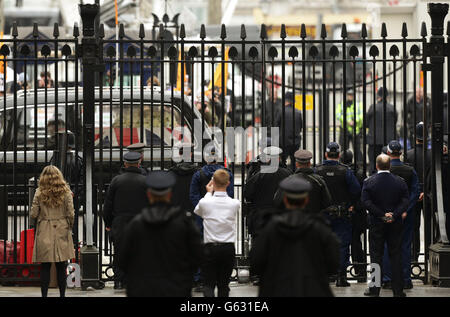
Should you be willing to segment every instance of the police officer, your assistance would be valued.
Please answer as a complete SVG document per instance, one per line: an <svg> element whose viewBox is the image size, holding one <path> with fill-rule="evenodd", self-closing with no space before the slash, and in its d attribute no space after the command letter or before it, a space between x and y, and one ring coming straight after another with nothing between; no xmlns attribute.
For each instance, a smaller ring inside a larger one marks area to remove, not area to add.
<svg viewBox="0 0 450 317"><path fill-rule="evenodd" d="M123 172L112 179L107 191L104 204L104 219L106 230L111 232L115 252L113 268L114 272L114 289L122 289L125 280L124 275L117 264L117 257L120 256L121 244L125 227L129 222L135 216L147 206L145 178L140 168L141 154L132 151L124 154L124 168Z"/></svg>
<svg viewBox="0 0 450 317"><path fill-rule="evenodd" d="M369 225L369 242L371 263L376 263L381 267L383 255L386 243L389 249L389 255L392 266L392 287L394 296L404 297L402 271L401 257L402 221L406 215L406 210L408 206L408 191L407 186L402 178L390 173L390 158L386 155L382 154L377 157L376 162L377 173L364 181L361 197L364 206L368 211L370 216ZM364 295L369 296L379 296L380 291L380 287L374 286L369 288L365 291Z"/></svg>
<svg viewBox="0 0 450 317"><path fill-rule="evenodd" d="M338 104L336 111L336 118L340 121L340 126L339 143L342 147L344 144L344 113L346 117L346 147L349 148L349 143L352 142L353 143L353 147L357 161L363 160L362 159L361 142L362 138L363 116L363 111L362 102L354 102L354 91L350 89L346 93L346 100L344 106L342 103ZM356 108L356 118L355 115L355 106ZM353 133L356 132L356 135Z"/></svg>
<svg viewBox="0 0 450 317"><path fill-rule="evenodd" d="M200 234L194 223L191 213L171 204L172 190L176 182L176 177L172 172L164 171L154 171L149 173L146 179L147 194L149 205L130 222L126 229L119 255L119 266L127 276L127 296L152 297L190 297L193 280L193 274L201 262L203 249Z"/></svg>
<svg viewBox="0 0 450 317"><path fill-rule="evenodd" d="M307 150L300 149L296 151L294 155L296 160L296 170L294 175L288 177L302 177L310 183L312 187L309 193L309 200L304 209L317 214L323 211L331 205L331 196L327 186L324 180L320 175L316 174L311 166L311 161L313 154ZM279 188L274 199L276 201L282 201L282 192Z"/></svg>
<svg viewBox="0 0 450 317"><path fill-rule="evenodd" d="M305 212L305 207L309 198L308 194L312 188L311 183L301 176L287 178L280 182L280 188L283 193L283 212L273 216L269 222L263 229L250 253L251 268L260 276L259 297L303 297L307 296L320 297L329 297L333 296L328 280L329 276L336 273L339 265L339 241L324 219L318 213Z"/></svg>
<svg viewBox="0 0 450 317"><path fill-rule="evenodd" d="M410 289L413 287L411 279L411 247L415 215L415 206L419 196L418 178L416 172L413 167L405 164L399 159L402 154L402 146L398 141L394 140L389 142L387 149L388 154L391 160L391 164L390 170L393 174L401 177L407 183L409 194L409 204L407 210L407 215L403 222L402 247L402 262L404 282L404 289ZM390 267L387 254L387 248L385 249L384 264L383 262L385 275L383 277L384 281L387 285L384 287L389 287L390 277Z"/></svg>
<svg viewBox="0 0 450 317"><path fill-rule="evenodd" d="M148 172L147 173L147 169L143 166L144 155L144 151L145 145L144 143L135 143L128 146L127 145L127 150L130 151L136 152L140 154L141 160L139 168L144 176L146 176ZM123 169L120 171L123 172Z"/></svg>
<svg viewBox="0 0 450 317"><path fill-rule="evenodd" d="M264 148L263 152L265 161L262 166L266 165L267 168L272 162L276 162L275 171L264 170L264 167L257 173L248 179L244 187L244 196L248 213L248 225L249 233L252 237L252 242L257 236L259 231L263 226L274 207L274 196L281 181L293 173L290 170L284 167L280 166L282 150L279 147L272 146Z"/></svg>
<svg viewBox="0 0 450 317"><path fill-rule="evenodd" d="M366 263L366 255L362 245L361 236L367 228L367 213L360 200L360 199L356 202L352 216L352 234L351 251L352 263ZM353 164L353 152L350 150L346 150L340 158L341 163L346 165L355 172L355 175L361 187L366 177L362 168L357 164ZM358 282L366 282L367 276L365 265L354 265L356 276Z"/></svg>
<svg viewBox="0 0 450 317"><path fill-rule="evenodd" d="M265 155L263 152L266 147L270 147L272 145L271 142L271 138L269 137L267 138L266 139L266 143L260 142L259 146L264 148L263 149L259 155L253 160L246 164L247 173L247 177L246 178L248 179L259 172L264 159ZM280 166L285 167L287 166L281 162L280 161Z"/></svg>
<svg viewBox="0 0 450 317"><path fill-rule="evenodd" d="M418 259L420 252L420 235L421 215L423 207L424 191L424 179L426 180L430 172L431 166L431 151L428 149L426 149L426 166L425 179L423 171L424 157L423 149L424 151L423 122L419 122L416 126L416 138L415 147L407 151L407 157L404 161L414 167L417 172L419 183L419 198L415 205L415 218L414 222L413 245L413 257L414 261L418 261Z"/></svg>
<svg viewBox="0 0 450 317"><path fill-rule="evenodd" d="M340 265L336 282L336 286L341 287L346 287L351 285L347 282L346 274L346 270L349 263L349 248L352 238L352 232L351 213L360 194L361 187L352 170L339 162L340 152L339 144L335 142L331 142L327 145L324 162L316 168L316 173L323 177L332 197L332 204L328 209L328 216L333 230L341 240L340 251Z"/></svg>

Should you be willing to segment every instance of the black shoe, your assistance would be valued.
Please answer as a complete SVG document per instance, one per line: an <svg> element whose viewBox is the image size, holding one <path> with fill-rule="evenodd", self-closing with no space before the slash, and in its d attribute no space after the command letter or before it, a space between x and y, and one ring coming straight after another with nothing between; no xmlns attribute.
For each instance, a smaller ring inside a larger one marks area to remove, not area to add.
<svg viewBox="0 0 450 317"><path fill-rule="evenodd" d="M405 289L409 289L407 290L412 289L413 289L413 286L412 281L408 281L410 282L405 282L404 290Z"/></svg>
<svg viewBox="0 0 450 317"><path fill-rule="evenodd" d="M391 281L385 281L387 282L383 282L382 287L384 289L392 289L392 286Z"/></svg>
<svg viewBox="0 0 450 317"><path fill-rule="evenodd" d="M374 297L379 297L379 291L378 291L374 288L367 288L364 293L365 296Z"/></svg>
<svg viewBox="0 0 450 317"><path fill-rule="evenodd" d="M350 285L345 277L339 277L336 282L336 287L349 287Z"/></svg>
<svg viewBox="0 0 450 317"><path fill-rule="evenodd" d="M402 291L403 292L394 293L394 297L406 297L406 294Z"/></svg>
<svg viewBox="0 0 450 317"><path fill-rule="evenodd" d="M115 281L114 284L114 289L120 290L123 289L123 283L120 281Z"/></svg>
<svg viewBox="0 0 450 317"><path fill-rule="evenodd" d="M260 280L259 279L255 279L252 284L254 285L252 286L259 286L260 284Z"/></svg>

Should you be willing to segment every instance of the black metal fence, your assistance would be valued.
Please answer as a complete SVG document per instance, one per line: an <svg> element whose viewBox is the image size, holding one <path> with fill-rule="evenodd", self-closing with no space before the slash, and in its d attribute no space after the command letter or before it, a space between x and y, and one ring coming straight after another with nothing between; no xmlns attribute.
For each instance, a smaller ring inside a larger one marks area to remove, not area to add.
<svg viewBox="0 0 450 317"><path fill-rule="evenodd" d="M141 25L137 38L130 38L121 24L117 39L105 36L103 25L93 25L99 8L95 5L83 5L81 12L83 23L83 37L75 25L72 38L61 38L56 23L52 39L41 38L36 24L30 38L18 39L18 27L14 24L10 39L5 39L0 49L0 63L13 69L13 80L4 77L0 109L0 238L2 251L0 280L37 280L36 275L27 275L11 268L27 269L32 266L27 255L27 233L30 223L29 191L36 188L35 180L60 147L58 133L72 131L75 136L74 146L70 150L75 159L76 173L70 176L76 214L74 232L77 249L82 245L95 245L99 251L99 273L102 279L111 279L110 263L113 250L101 219L104 195L109 183L123 165L123 148L136 141L145 143L144 160L149 169L169 168L175 164L172 158L174 147L187 143L202 165L206 162L200 157L205 144L212 140L221 150L221 158L235 176L235 196L241 199L246 177L246 164L260 154L266 135L264 127L280 127L279 144L282 149L300 133L301 141L293 145L313 151L313 166L322 162L327 142L338 141L344 150L353 149L352 168L369 176L374 170L375 157L391 139L399 140L406 150L415 147L416 123L424 121L424 138L433 155L431 161L424 160L422 180L427 180L426 170L432 169L430 182L423 181L423 190L430 198L424 199L424 232L419 261L414 263L413 277L428 281L428 246L436 240L439 203L434 197L442 191L441 164L449 164L441 150L444 139L448 137L449 110L443 115L448 100L443 93L444 74L442 70L445 62L450 71L448 43L444 43L442 21L448 10L448 5L429 5L433 25L430 39L424 22L420 38L410 38L405 23L400 38L391 38L384 23L379 37L369 37L366 25L362 23L360 35L351 37L343 24L340 39L329 39L327 27L323 24L319 40L309 38L305 25L301 25L299 38L287 37L285 26L281 26L280 39L268 39L266 26L261 25L259 38L247 38L246 27L242 24L239 39L230 39L224 25L218 38L210 39L203 25L198 39L187 38L184 25L180 26L176 39L169 41L163 38L165 24L158 26L161 36L148 38L149 32ZM245 259L249 248L243 212L239 214L237 248L239 258ZM286 110L301 119L292 121L292 129L285 129ZM227 139L227 128L245 128L245 133ZM363 234L364 248L367 254L367 236ZM430 100L428 75L432 76ZM389 92L378 96L381 86ZM295 107L283 106L291 100ZM223 139L214 127L225 133ZM74 261L80 261L78 251Z"/></svg>

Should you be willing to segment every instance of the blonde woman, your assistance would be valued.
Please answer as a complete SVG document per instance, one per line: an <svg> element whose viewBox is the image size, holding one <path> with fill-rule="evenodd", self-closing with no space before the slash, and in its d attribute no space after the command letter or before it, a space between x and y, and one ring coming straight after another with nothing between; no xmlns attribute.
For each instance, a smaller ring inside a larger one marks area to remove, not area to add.
<svg viewBox="0 0 450 317"><path fill-rule="evenodd" d="M72 227L74 219L74 211L72 194L59 169L53 165L49 165L44 168L40 176L39 185L34 196L31 213L31 217L36 218L36 233L33 257L33 262L42 263L41 272L41 289L42 297L47 297L50 275L51 264L55 262L57 273L58 284L61 298L65 296L66 282L66 270L67 260L74 258L74 249L72 237Z"/></svg>

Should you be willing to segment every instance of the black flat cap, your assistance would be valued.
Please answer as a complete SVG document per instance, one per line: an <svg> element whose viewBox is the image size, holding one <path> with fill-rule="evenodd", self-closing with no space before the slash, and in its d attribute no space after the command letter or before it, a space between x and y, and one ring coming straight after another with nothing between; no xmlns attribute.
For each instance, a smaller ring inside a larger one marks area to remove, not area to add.
<svg viewBox="0 0 450 317"><path fill-rule="evenodd" d="M416 139L423 141L424 138L423 133L423 126L424 126L423 122L419 122L416 126Z"/></svg>
<svg viewBox="0 0 450 317"><path fill-rule="evenodd" d="M140 153L132 151L125 153L123 157L124 162L133 164L138 163L141 158L141 157Z"/></svg>
<svg viewBox="0 0 450 317"><path fill-rule="evenodd" d="M285 195L289 198L296 199L302 199L308 196L309 192L312 188L311 184L301 176L297 176L285 178L284 180L280 182L279 186L281 190L283 190Z"/></svg>
<svg viewBox="0 0 450 317"><path fill-rule="evenodd" d="M145 145L144 143L136 143L129 145L127 148L127 150L132 151L138 152L142 153L144 149Z"/></svg>
<svg viewBox="0 0 450 317"><path fill-rule="evenodd" d="M174 173L170 171L164 171L158 170L160 171L152 171L147 175L146 180L146 185L149 190L153 193L157 195L164 195L170 192L172 188L176 183L176 177Z"/></svg>
<svg viewBox="0 0 450 317"><path fill-rule="evenodd" d="M313 155L310 151L302 149L298 150L294 153L295 160L301 163L309 163L313 156Z"/></svg>
<svg viewBox="0 0 450 317"><path fill-rule="evenodd" d="M327 146L326 148L326 152L332 152L339 153L340 151L340 147L338 143L334 142L330 142Z"/></svg>

